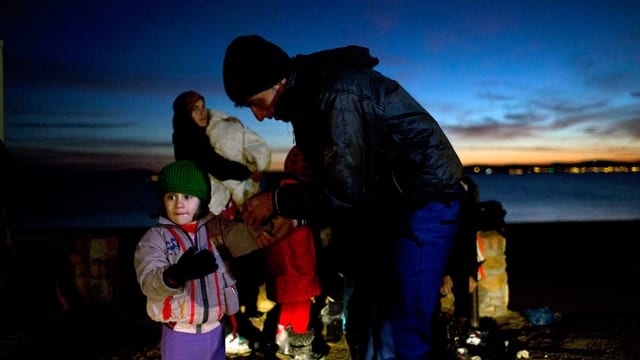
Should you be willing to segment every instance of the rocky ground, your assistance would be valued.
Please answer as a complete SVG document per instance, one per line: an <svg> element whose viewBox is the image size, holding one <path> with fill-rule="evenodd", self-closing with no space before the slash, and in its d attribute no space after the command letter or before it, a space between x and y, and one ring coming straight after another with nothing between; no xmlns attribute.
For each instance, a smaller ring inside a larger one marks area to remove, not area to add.
<svg viewBox="0 0 640 360"><path fill-rule="evenodd" d="M630 316L626 314L587 314L569 313L563 315L553 323L541 326L532 325L520 317L514 317L515 321L510 321L502 326L505 337L509 342L508 348L511 359L565 359L569 360L588 359L640 359L640 324L638 315Z"/></svg>
<svg viewBox="0 0 640 360"><path fill-rule="evenodd" d="M506 346L505 359L559 359L640 360L640 296L634 287L640 275L640 269L634 240L640 238L640 221L629 222L520 224L508 228L507 258L509 281L509 315L497 320L499 331L494 332ZM146 317L144 302L131 267L133 250L139 231L118 233L118 275L121 279L116 304L86 306L60 311L60 301L56 298L59 288L47 280L60 265L54 260L64 258L63 239L75 239L65 231L34 235L37 247L25 247L15 281L21 285L28 285L30 290L23 294L13 291L7 293L20 299L20 303L1 308L3 324L0 328L0 360L63 359L101 360L160 359L158 345L161 328ZM542 325L532 325L526 315L526 311L548 306L553 313L553 321ZM344 340L332 345L327 360L350 359ZM499 359L483 353L478 360ZM471 348L472 352L482 352L483 347Z"/></svg>
<svg viewBox="0 0 640 360"><path fill-rule="evenodd" d="M499 330L497 334L506 345L504 356L489 353L481 346L468 346L474 360L505 359L559 359L563 360L596 359L603 360L640 359L640 317L636 314L605 314L557 313L553 323L538 326L530 324L522 314L514 312L498 320ZM132 317L112 309L103 308L70 315L52 321L39 327L4 335L0 340L0 359L51 359L55 358L74 359L160 359L158 343L160 328L142 318ZM327 360L349 360L350 356L344 338L339 342L332 345ZM228 358L238 359L263 358L259 355Z"/></svg>

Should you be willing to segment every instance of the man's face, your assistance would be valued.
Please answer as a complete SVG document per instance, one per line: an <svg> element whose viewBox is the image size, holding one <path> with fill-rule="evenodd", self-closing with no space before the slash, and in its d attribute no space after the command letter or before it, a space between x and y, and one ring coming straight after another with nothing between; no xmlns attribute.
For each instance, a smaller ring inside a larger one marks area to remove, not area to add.
<svg viewBox="0 0 640 360"><path fill-rule="evenodd" d="M258 121L263 121L265 118L281 120L276 118L275 117L275 110L274 112L275 105L284 88L285 79L284 79L272 87L257 94L249 98L246 103L245 106L249 107Z"/></svg>

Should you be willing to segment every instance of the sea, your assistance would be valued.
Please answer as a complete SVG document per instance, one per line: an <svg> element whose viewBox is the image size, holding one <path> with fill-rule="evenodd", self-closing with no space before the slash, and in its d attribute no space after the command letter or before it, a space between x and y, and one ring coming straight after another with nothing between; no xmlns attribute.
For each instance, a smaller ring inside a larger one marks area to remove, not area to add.
<svg viewBox="0 0 640 360"><path fill-rule="evenodd" d="M149 215L159 207L155 196L156 188L152 172L135 170L118 172L89 172L71 169L45 172L39 171L23 172L18 179L16 195L18 201L10 216L14 226L40 228L135 228L152 226L157 221ZM495 200L501 202L507 213L505 219L507 223L567 222L630 220L640 220L640 173L590 173L580 174L554 173L513 175L509 174L482 174L472 175L473 180L479 185L480 201Z"/></svg>
<svg viewBox="0 0 640 360"><path fill-rule="evenodd" d="M506 174L476 175L471 178L478 184L481 201L492 200L500 201L507 212L505 222L512 223L563 222L596 221L640 220L640 173L593 173L573 174L567 173L510 175Z"/></svg>

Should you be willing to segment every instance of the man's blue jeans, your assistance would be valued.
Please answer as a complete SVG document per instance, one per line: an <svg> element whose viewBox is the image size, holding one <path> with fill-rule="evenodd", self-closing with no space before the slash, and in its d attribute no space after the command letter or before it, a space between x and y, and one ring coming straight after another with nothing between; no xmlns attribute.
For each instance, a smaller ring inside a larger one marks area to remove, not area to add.
<svg viewBox="0 0 640 360"><path fill-rule="evenodd" d="M422 208L401 217L396 229L396 239L391 240L388 244L395 247L388 254L393 254L390 264L389 288L385 290L386 284L380 284L379 292L391 291L388 295L382 297L380 305L374 307L380 313L373 315L379 318L371 329L366 359L379 360L383 359L426 360L431 347L431 318L439 298L439 290L448 256L459 225L459 201L433 202Z"/></svg>

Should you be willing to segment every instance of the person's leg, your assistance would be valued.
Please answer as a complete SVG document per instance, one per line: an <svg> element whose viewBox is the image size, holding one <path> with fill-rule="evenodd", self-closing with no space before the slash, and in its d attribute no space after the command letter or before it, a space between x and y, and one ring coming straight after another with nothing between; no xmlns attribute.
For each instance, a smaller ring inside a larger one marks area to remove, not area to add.
<svg viewBox="0 0 640 360"><path fill-rule="evenodd" d="M339 258L336 256L335 241L341 241L334 238L335 235L331 227L327 226L317 231L314 237L315 241L316 257L316 264L317 273L321 283L322 293L316 297L312 305L310 320L310 327L314 331L313 352L320 354L327 354L330 350L330 346L327 342L336 343L343 337L343 317L344 280L342 275L339 270Z"/></svg>
<svg viewBox="0 0 640 360"><path fill-rule="evenodd" d="M244 307L244 313L249 317L258 317L262 315L257 309L257 303L260 287L265 282L265 275L264 254L262 250L257 250L245 255L233 258L230 261L232 271L237 281L236 286L238 290L239 301L240 305Z"/></svg>
<svg viewBox="0 0 640 360"><path fill-rule="evenodd" d="M253 325L249 318L262 315L257 309L257 304L260 286L264 281L264 272L263 251L257 250L245 255L233 258L230 261L231 270L236 278L236 286L238 290L239 303L243 309L236 313L237 329L238 335L248 340L250 349L255 349L255 343L259 341L261 336L260 329Z"/></svg>
<svg viewBox="0 0 640 360"><path fill-rule="evenodd" d="M292 303L287 305L290 316L290 323L293 333L305 333L309 331L309 325L311 305L311 301L308 300Z"/></svg>
<svg viewBox="0 0 640 360"><path fill-rule="evenodd" d="M397 254L395 258L395 267L398 271L396 280L399 287L399 293L391 296L397 296L400 301L396 302L397 306L392 307L393 311L391 323L395 349L398 358L407 359L426 359L429 353L431 333L430 328L433 311L439 298L439 290L443 275L446 261L458 227L459 201L452 201L447 204L434 201L425 207L414 212L407 220L405 231L401 231L397 243Z"/></svg>
<svg viewBox="0 0 640 360"><path fill-rule="evenodd" d="M283 311L286 309L289 315L288 320L291 327L288 335L290 355L297 359L307 359L305 360L320 359L329 353L315 353L314 346L315 333L309 326L309 319L311 304L310 300L296 302L283 305ZM281 322L282 325L282 317Z"/></svg>
<svg viewBox="0 0 640 360"><path fill-rule="evenodd" d="M275 358L278 350L278 346L276 343L276 335L278 330L278 326L280 315L280 310L281 306L279 304L275 304L266 314L266 317L263 326L260 343L260 350L264 355L265 358Z"/></svg>
<svg viewBox="0 0 640 360"><path fill-rule="evenodd" d="M208 333L200 334L184 333L171 330L169 327L163 325L161 340L161 355L163 360L197 359L218 360L224 360L226 356L224 343L222 326L217 327Z"/></svg>
<svg viewBox="0 0 640 360"><path fill-rule="evenodd" d="M323 288L323 293L316 302L313 307L311 321L315 323L314 327L321 335L324 328L325 338L326 342L336 343L343 337L344 317L344 303L345 281L343 276L334 266L328 265L329 269L325 269L323 274L320 274ZM324 259L325 262L330 263L330 259Z"/></svg>
<svg viewBox="0 0 640 360"><path fill-rule="evenodd" d="M362 280L355 276L350 278L348 291L347 312L345 331L345 336L349 349L352 360L360 360L365 359L369 341L371 320L373 309L373 302L375 294L369 293L370 287L365 284Z"/></svg>
<svg viewBox="0 0 640 360"><path fill-rule="evenodd" d="M208 351L211 355L210 360L219 360L226 359L225 348L223 327L219 326L211 331L204 335L208 335L208 338L204 340L208 345L209 349Z"/></svg>

